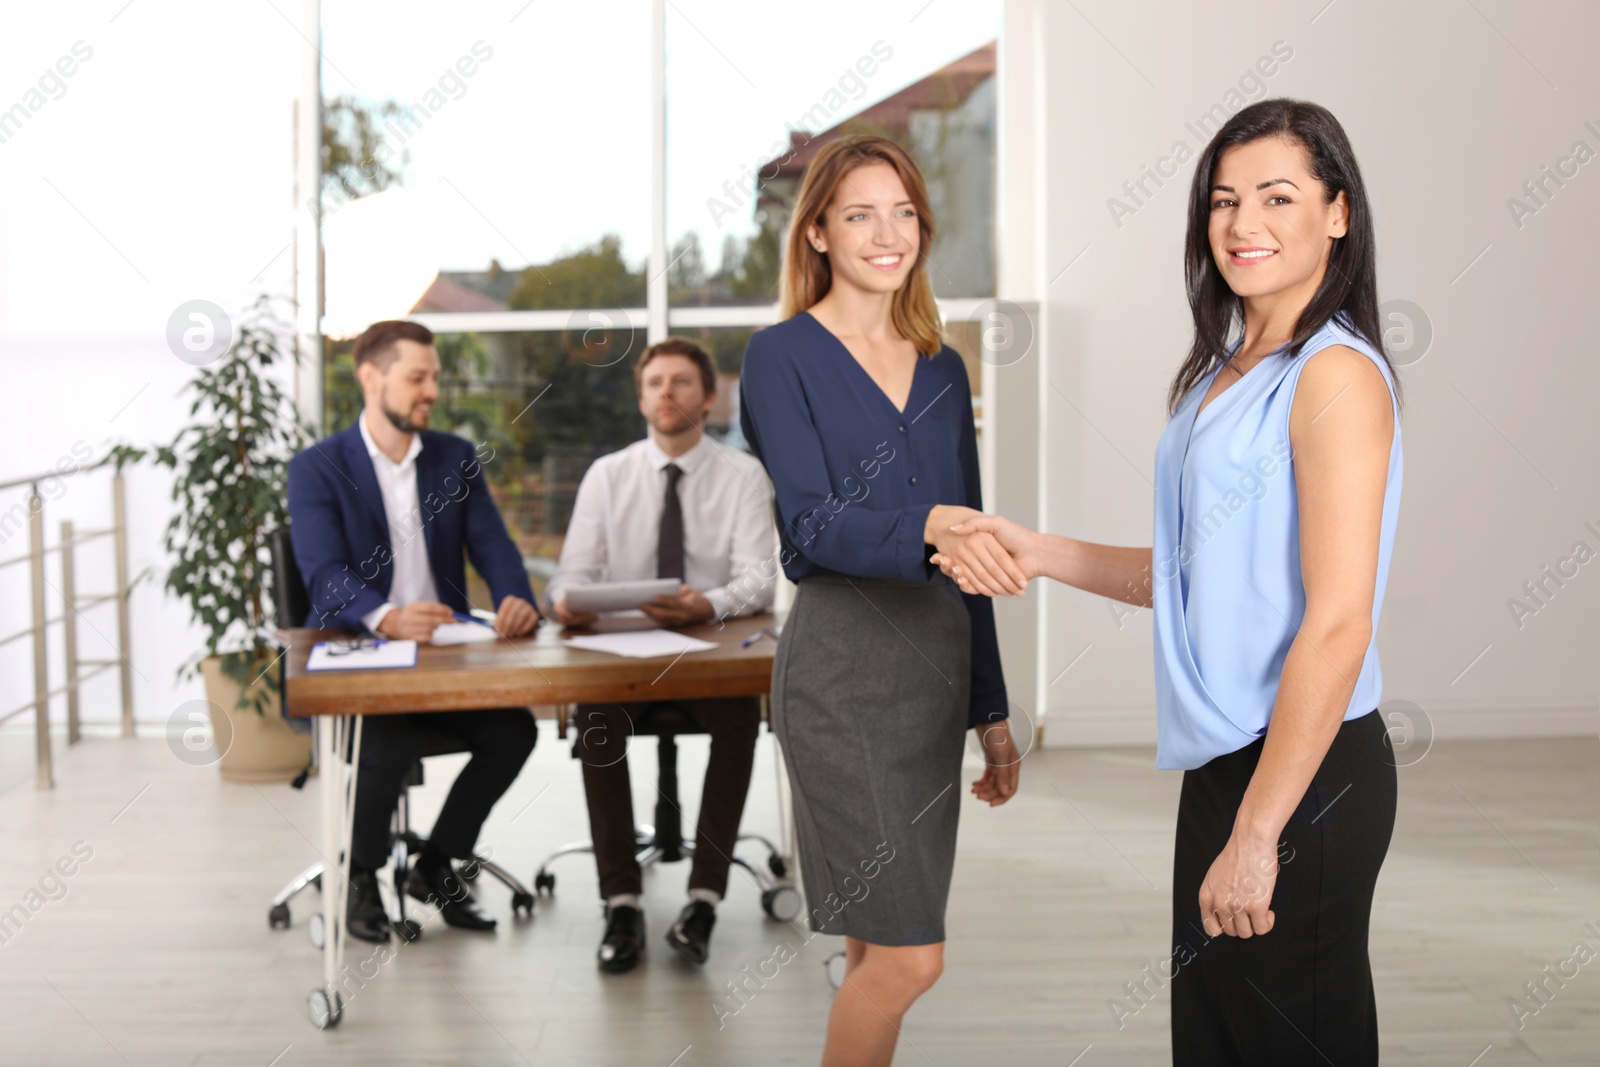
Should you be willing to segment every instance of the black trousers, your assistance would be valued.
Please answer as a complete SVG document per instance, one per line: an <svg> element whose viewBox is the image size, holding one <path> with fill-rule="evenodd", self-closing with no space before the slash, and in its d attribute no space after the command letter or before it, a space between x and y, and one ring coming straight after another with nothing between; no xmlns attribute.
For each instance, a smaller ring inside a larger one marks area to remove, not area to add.
<svg viewBox="0 0 1600 1067"><path fill-rule="evenodd" d="M537 735L534 717L526 707L463 711L368 715L362 726L362 742L354 812L351 858L354 864L373 869L385 866L389 857L388 830L406 776L419 756L454 751L470 751L471 759L456 777L428 840L447 859L465 859L471 855L484 821L495 803L510 786L535 746Z"/></svg>
<svg viewBox="0 0 1600 1067"><path fill-rule="evenodd" d="M602 898L642 891L642 873L635 854L636 838L631 784L626 755L633 732L633 721L652 706L648 703L582 704L576 708L574 753L580 758ZM725 895L731 862L749 786L760 723L760 699L739 697L679 701L674 703L704 728L711 738L711 750L703 784L689 888L703 888Z"/></svg>
<svg viewBox="0 0 1600 1067"><path fill-rule="evenodd" d="M1240 1065L1365 1067L1379 1063L1377 1016L1368 951L1369 922L1376 880L1390 841L1396 812L1396 771L1382 718L1376 711L1343 723L1308 790L1285 827L1279 848L1279 870L1271 904L1276 923L1272 932L1245 940L1222 935L1208 939L1201 922L1197 895L1209 868L1228 840L1242 797L1261 755L1264 739L1184 773L1177 826L1173 896L1173 957L1166 970L1172 986L1172 1063L1200 1067Z"/></svg>

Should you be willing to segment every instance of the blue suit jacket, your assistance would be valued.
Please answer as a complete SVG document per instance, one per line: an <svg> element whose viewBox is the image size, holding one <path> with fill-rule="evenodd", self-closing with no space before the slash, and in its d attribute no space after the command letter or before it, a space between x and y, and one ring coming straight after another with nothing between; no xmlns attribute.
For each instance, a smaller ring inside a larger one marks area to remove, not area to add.
<svg viewBox="0 0 1600 1067"><path fill-rule="evenodd" d="M288 466L288 502L295 559L307 586L312 609L305 625L361 631L363 617L386 602L393 578L393 554L386 515L374 467L357 424L298 453ZM536 605L520 553L508 534L482 476L479 456L470 442L450 434L422 430L422 448L415 463L422 527L432 574L440 600L458 612L468 613L464 552L488 584L496 607L510 594Z"/></svg>

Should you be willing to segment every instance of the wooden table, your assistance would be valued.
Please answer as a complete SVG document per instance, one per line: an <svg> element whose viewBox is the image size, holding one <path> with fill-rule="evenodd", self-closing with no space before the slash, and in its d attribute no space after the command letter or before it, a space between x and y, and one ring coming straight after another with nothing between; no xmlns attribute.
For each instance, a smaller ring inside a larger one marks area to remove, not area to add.
<svg viewBox="0 0 1600 1067"><path fill-rule="evenodd" d="M763 635L746 647L744 641L778 625L774 615L763 614L716 624L680 628L684 634L717 643L720 647L681 655L635 659L571 647L566 640L575 633L614 631L652 626L648 621L604 621L592 631L566 631L546 622L529 638L440 647L420 645L414 668L306 671L312 646L324 640L349 640L345 631L298 629L279 632L285 646L285 703L290 716L313 718L321 783L324 982L308 995L309 1015L318 1029L336 1026L344 1011L339 989L343 968L344 922L349 880L348 863L362 724L366 715L524 706L552 709L579 702L620 702L765 695L769 692L776 641Z"/></svg>
<svg viewBox="0 0 1600 1067"><path fill-rule="evenodd" d="M718 643L721 647L682 656L632 659L567 646L566 639L574 634L641 628L627 621L603 623L594 630L568 631L546 623L531 638L441 647L419 646L416 667L391 670L305 671L312 646L321 641L349 639L344 631L301 629L286 631L287 709L291 717L360 715L499 707L767 695L776 642L766 637L745 648L742 641L778 624L774 615L768 613L725 622L681 628L680 633Z"/></svg>

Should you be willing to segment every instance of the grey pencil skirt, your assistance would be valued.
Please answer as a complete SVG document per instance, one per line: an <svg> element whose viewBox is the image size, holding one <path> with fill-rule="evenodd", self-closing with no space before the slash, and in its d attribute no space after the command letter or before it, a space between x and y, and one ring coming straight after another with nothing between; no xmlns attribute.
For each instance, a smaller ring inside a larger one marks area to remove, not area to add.
<svg viewBox="0 0 1600 1067"><path fill-rule="evenodd" d="M959 780L968 721L970 682L970 619L958 589L941 575L931 582L824 575L802 579L775 653L770 724L782 748L793 797L801 873L810 929L890 947L944 942L944 919L953 868L961 795Z"/></svg>

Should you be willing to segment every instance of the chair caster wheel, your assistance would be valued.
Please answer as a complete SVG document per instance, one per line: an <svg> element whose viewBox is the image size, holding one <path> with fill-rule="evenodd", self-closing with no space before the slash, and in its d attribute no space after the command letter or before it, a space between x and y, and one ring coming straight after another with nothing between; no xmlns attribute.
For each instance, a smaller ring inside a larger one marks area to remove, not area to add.
<svg viewBox="0 0 1600 1067"><path fill-rule="evenodd" d="M531 893L518 892L513 894L512 899L513 915L524 914L528 917L532 918L535 901L535 896Z"/></svg>
<svg viewBox="0 0 1600 1067"><path fill-rule="evenodd" d="M768 859L768 865L769 869L775 877L782 879L788 877L788 868L784 858L776 853L772 853Z"/></svg>
<svg viewBox="0 0 1600 1067"><path fill-rule="evenodd" d="M535 892L545 892L553 896L554 889L556 884L556 877L554 873L542 871L536 874L535 881Z"/></svg>
<svg viewBox="0 0 1600 1067"><path fill-rule="evenodd" d="M307 934L313 947L319 950L324 949L326 942L326 923L322 913L317 912L308 917Z"/></svg>
<svg viewBox="0 0 1600 1067"><path fill-rule="evenodd" d="M780 922L792 922L801 912L801 898L797 890L791 886L777 886L762 892L762 907L768 916Z"/></svg>
<svg viewBox="0 0 1600 1067"><path fill-rule="evenodd" d="M422 935L422 926L417 922L408 918L393 922L394 933L404 942L413 943L419 940Z"/></svg>
<svg viewBox="0 0 1600 1067"><path fill-rule="evenodd" d="M291 912L288 903L272 905L269 910L269 927L273 929L288 929L291 924Z"/></svg>
<svg viewBox="0 0 1600 1067"><path fill-rule="evenodd" d="M844 952L836 952L824 961L826 978L832 988L836 990L842 987L846 974L846 956Z"/></svg>
<svg viewBox="0 0 1600 1067"><path fill-rule="evenodd" d="M336 1027L342 1019L342 998L336 990L330 999L328 992L320 987L311 991L307 998L308 1014L312 1025L320 1030Z"/></svg>

